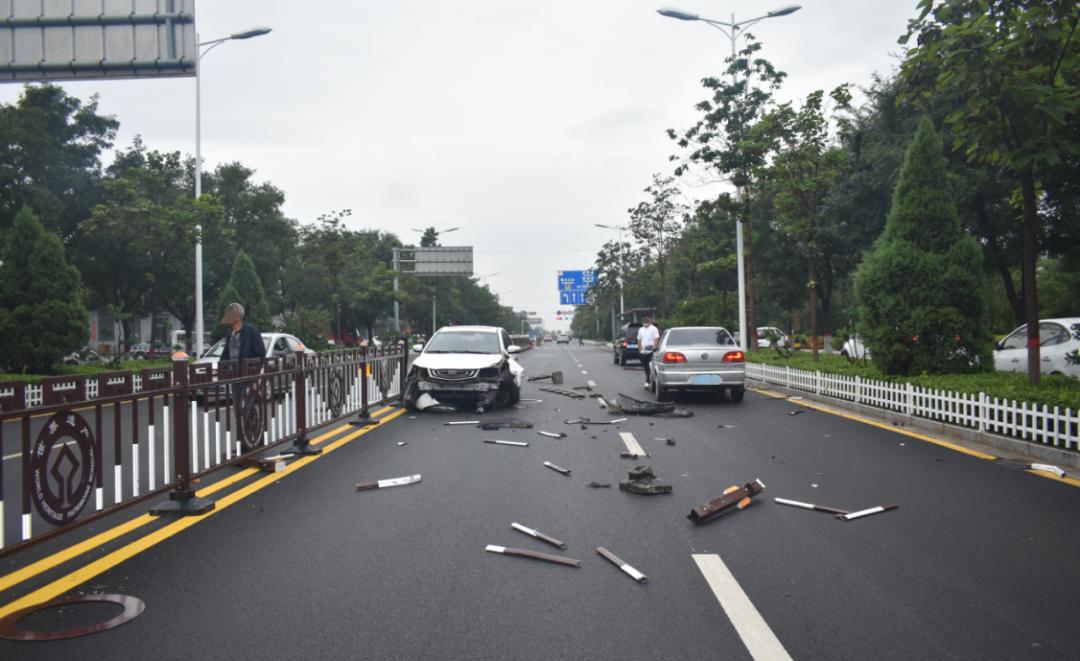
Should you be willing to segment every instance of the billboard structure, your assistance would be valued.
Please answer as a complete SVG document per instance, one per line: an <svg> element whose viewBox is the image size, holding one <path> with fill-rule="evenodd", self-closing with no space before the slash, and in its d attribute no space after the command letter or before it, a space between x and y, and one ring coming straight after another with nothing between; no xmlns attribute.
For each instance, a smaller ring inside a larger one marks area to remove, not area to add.
<svg viewBox="0 0 1080 661"><path fill-rule="evenodd" d="M399 274L402 273L424 277L457 276L468 276L473 274L473 247L406 247L393 249L394 291L394 312L395 328L400 331L400 306L396 296L399 289ZM436 317L435 310L435 302L433 298L433 325Z"/></svg>
<svg viewBox="0 0 1080 661"><path fill-rule="evenodd" d="M194 0L0 0L0 81L12 82L50 80L194 76L198 49L195 32Z"/></svg>

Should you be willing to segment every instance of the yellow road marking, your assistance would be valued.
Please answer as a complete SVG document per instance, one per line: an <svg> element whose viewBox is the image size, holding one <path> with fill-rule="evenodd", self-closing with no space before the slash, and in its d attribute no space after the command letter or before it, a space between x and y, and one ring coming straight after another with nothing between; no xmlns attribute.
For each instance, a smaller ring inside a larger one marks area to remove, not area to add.
<svg viewBox="0 0 1080 661"><path fill-rule="evenodd" d="M940 446L961 453L981 459L990 461L997 460L997 456L964 447L954 443L890 425L882 423L859 416L841 411L834 408L820 405L804 400L797 400L793 401L789 399L794 404L879 428ZM753 389L762 394L767 394L759 389Z"/></svg>
<svg viewBox="0 0 1080 661"><path fill-rule="evenodd" d="M110 542L160 518L146 513L129 521L125 522L65 549L30 564L0 578L0 593L15 585L56 567L86 552ZM248 468L196 491L196 495L200 497L210 495L247 478L260 470L255 468ZM328 440L348 428L348 425L341 425L313 439L311 444L319 444ZM390 408L386 407L373 413L378 414Z"/></svg>
<svg viewBox="0 0 1080 661"><path fill-rule="evenodd" d="M322 455L302 457L286 467L284 471L269 475L228 494L217 501L215 509L205 514L183 518L173 522L130 543L123 547L0 608L0 618L33 605L46 602L82 584L144 551L238 502L351 441L404 414L405 409L400 409L380 419L379 424L359 429L325 446Z"/></svg>

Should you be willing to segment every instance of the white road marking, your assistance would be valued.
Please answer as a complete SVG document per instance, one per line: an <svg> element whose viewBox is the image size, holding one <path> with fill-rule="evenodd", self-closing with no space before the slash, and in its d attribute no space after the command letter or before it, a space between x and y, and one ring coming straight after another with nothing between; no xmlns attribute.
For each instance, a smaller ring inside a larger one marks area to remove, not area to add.
<svg viewBox="0 0 1080 661"><path fill-rule="evenodd" d="M628 432L620 432L620 436L626 447L629 454L634 455L637 457L644 457L648 456L633 434Z"/></svg>
<svg viewBox="0 0 1080 661"><path fill-rule="evenodd" d="M757 660L790 660L791 657L765 621L719 556L714 554L692 554L693 558L751 656Z"/></svg>

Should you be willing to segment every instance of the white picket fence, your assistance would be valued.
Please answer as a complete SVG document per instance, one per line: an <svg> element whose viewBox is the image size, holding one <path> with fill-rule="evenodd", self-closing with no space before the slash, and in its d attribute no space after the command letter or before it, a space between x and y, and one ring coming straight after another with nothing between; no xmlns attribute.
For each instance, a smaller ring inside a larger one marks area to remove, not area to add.
<svg viewBox="0 0 1080 661"><path fill-rule="evenodd" d="M895 383L852 376L756 363L746 363L747 379L812 393L913 416L971 428L1070 450L1080 450L1080 411L988 396L984 393L972 394L918 387L908 383Z"/></svg>

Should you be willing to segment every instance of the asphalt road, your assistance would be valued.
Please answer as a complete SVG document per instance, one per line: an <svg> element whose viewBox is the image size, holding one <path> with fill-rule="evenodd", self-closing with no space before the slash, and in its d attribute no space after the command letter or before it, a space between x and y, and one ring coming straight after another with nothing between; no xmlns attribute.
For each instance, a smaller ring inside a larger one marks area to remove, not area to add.
<svg viewBox="0 0 1080 661"><path fill-rule="evenodd" d="M742 405L700 396L680 400L695 416L685 419L636 417L621 425L582 428L562 422L569 418L611 419L593 400L571 400L529 385L522 396L543 399L512 412L488 412L483 419L515 417L534 422L534 429L491 432L443 422L477 418L471 414L402 416L94 578L81 590L135 595L147 604L141 618L105 633L55 643L0 643L0 658L233 658L500 659L751 658L748 649L782 651L796 659L1070 659L1080 647L1080 574L1074 561L1080 544L1080 489L750 391ZM530 375L563 370L567 388L594 380L605 396L621 392L646 398L640 371L619 368L602 348L547 345L520 358ZM690 509L756 477L768 486L749 508L695 528L685 517ZM899 509L851 522L773 503L774 496L852 509L898 502ZM648 463L675 493L642 497L617 490L616 484L636 463ZM484 552L488 543L549 552L582 560L580 569ZM422 473L420 484L356 493L355 483ZM638 584L595 553L603 545L650 578ZM515 521L565 541L569 549L557 550L511 529ZM631 432L652 457L637 461L618 457L625 449L618 432ZM715 567L718 556L731 576L705 575L698 564ZM483 439L528 441L528 448L483 444ZM543 467L544 460L572 469L567 477ZM568 433L564 440L541 437L536 430ZM591 481L613 484L611 489L586 488ZM653 438L673 437L674 447Z"/></svg>

